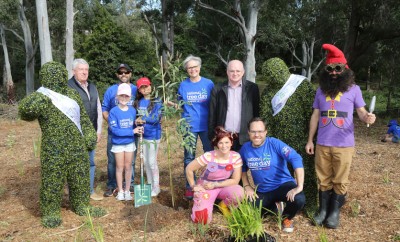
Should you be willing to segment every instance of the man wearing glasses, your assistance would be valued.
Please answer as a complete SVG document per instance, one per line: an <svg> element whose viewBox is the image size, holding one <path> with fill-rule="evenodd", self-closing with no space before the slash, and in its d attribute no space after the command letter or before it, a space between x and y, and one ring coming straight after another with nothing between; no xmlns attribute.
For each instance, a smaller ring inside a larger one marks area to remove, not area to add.
<svg viewBox="0 0 400 242"><path fill-rule="evenodd" d="M270 211L277 213L278 211L277 204L282 204L284 201L286 205L281 213L283 219L282 230L289 233L294 231L293 219L299 210L303 209L305 202L305 196L303 192L304 176L304 170L301 156L292 148L280 140L273 137L267 137L267 131L265 122L262 118L254 117L248 124L248 133L250 138L250 142L246 142L241 148L240 153L243 162L242 175L242 181L246 197L251 200L255 200L258 207L261 202L264 213ZM252 187L249 181L247 173L249 169L254 182L255 188ZM292 177L287 165L288 162L293 169L296 178Z"/></svg>
<svg viewBox="0 0 400 242"><path fill-rule="evenodd" d="M131 88L131 100L126 104L132 106L132 105L136 97L137 87L131 83L132 73L132 69L126 64L120 64L116 70L116 75L119 80L119 83L113 85L107 89L104 95L102 106L102 114L107 123L110 110L114 107L118 105L118 100L116 99L118 87L120 84L125 83L130 84ZM112 135L111 134L110 129L108 129L107 150L107 154L108 162L107 171L108 175L107 188L106 192L104 194L105 197L111 197L116 191L117 186L116 181L116 164L114 155L111 151L112 144L111 139ZM134 177L134 165L135 155L132 162L132 173L131 192L133 191Z"/></svg>
<svg viewBox="0 0 400 242"><path fill-rule="evenodd" d="M320 74L319 81L320 86L317 90L313 105L313 112L310 121L310 127L308 139L305 149L308 154L314 154L314 137L318 129L315 151L315 167L319 185L319 210L314 216L314 223L319 226L323 225L329 228L336 229L339 224L339 219L340 209L344 203L349 181L348 179L355 145L354 135L353 112L355 108L359 118L363 122L370 124L374 123L376 118L374 114L367 112L360 88L355 82L355 76L353 71L349 67L343 52L336 47L330 44L325 44L321 47L327 51L326 64Z"/></svg>

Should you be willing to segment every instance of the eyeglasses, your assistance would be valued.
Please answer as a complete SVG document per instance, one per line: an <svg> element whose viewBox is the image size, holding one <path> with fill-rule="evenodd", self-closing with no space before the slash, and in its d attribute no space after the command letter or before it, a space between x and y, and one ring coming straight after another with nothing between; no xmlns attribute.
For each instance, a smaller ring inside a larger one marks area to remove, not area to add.
<svg viewBox="0 0 400 242"><path fill-rule="evenodd" d="M325 70L328 72L332 72L334 71L339 72L343 72L345 68L346 65L344 64L329 64L325 66Z"/></svg>
<svg viewBox="0 0 400 242"><path fill-rule="evenodd" d="M265 131L266 130L260 131L250 130L249 133L253 135L259 134L263 134Z"/></svg>
<svg viewBox="0 0 400 242"><path fill-rule="evenodd" d="M197 66L188 67L187 70L191 70L196 69L200 66L197 65Z"/></svg>
<svg viewBox="0 0 400 242"><path fill-rule="evenodd" d="M128 75L132 72L130 71L118 71L118 73L117 71L118 75L123 75L124 74Z"/></svg>

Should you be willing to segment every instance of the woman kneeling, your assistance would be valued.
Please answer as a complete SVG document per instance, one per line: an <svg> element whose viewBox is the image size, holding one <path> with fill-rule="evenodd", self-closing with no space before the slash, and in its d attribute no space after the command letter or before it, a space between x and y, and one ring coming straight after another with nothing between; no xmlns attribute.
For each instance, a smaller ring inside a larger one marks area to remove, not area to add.
<svg viewBox="0 0 400 242"><path fill-rule="evenodd" d="M216 150L205 153L191 162L186 168L186 175L189 183L194 193L194 203L191 217L193 222L206 224L212 221L212 216L213 206L216 199L222 200L219 205L224 215L227 211L226 206L235 204L244 197L243 188L238 184L240 180L242 171L242 160L239 153L230 150L233 144L233 138L231 134L219 126L215 128L216 135L212 142ZM205 168L197 182L195 181L194 172L202 168Z"/></svg>

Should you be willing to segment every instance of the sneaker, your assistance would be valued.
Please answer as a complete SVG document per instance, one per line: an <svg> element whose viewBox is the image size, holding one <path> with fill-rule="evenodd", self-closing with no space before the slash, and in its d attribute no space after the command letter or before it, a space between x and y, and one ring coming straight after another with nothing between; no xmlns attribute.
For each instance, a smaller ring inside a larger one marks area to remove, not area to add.
<svg viewBox="0 0 400 242"><path fill-rule="evenodd" d="M116 199L120 201L124 201L125 199L125 195L123 191L119 191L116 197Z"/></svg>
<svg viewBox="0 0 400 242"><path fill-rule="evenodd" d="M158 195L160 192L160 188L158 185L157 187L153 187L151 194L152 198L153 197L159 196Z"/></svg>
<svg viewBox="0 0 400 242"><path fill-rule="evenodd" d="M90 199L97 201L103 200L103 196L99 195L98 194L94 192L94 194L93 192L90 196Z"/></svg>
<svg viewBox="0 0 400 242"><path fill-rule="evenodd" d="M103 194L105 198L106 197L110 197L114 195L117 191L117 188L113 189L114 188L108 188L106 192Z"/></svg>
<svg viewBox="0 0 400 242"><path fill-rule="evenodd" d="M193 191L189 188L187 188L184 195L186 199L191 200L193 199L193 195L194 195Z"/></svg>
<svg viewBox="0 0 400 242"><path fill-rule="evenodd" d="M133 200L133 196L132 198L130 191L125 191L124 194L125 201L132 201Z"/></svg>
<svg viewBox="0 0 400 242"><path fill-rule="evenodd" d="M294 231L294 221L286 218L283 221L282 226L282 230L285 232L290 233Z"/></svg>

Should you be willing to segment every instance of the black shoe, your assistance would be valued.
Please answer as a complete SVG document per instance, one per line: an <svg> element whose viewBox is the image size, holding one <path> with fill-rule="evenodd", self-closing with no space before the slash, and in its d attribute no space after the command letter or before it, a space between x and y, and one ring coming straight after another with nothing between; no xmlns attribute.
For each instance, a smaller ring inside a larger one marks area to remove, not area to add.
<svg viewBox="0 0 400 242"><path fill-rule="evenodd" d="M114 195L114 193L118 190L115 188L116 189L110 188L108 188L106 192L102 195L104 195L104 197L110 197Z"/></svg>
<svg viewBox="0 0 400 242"><path fill-rule="evenodd" d="M343 205L345 201L345 195L340 195L333 192L330 201L330 212L324 223L325 227L333 229L335 229L339 226L340 214L340 209Z"/></svg>
<svg viewBox="0 0 400 242"><path fill-rule="evenodd" d="M328 215L329 211L329 205L332 193L332 190L324 191L319 190L319 209L317 213L315 214L313 219L314 225L321 226L322 226L323 223Z"/></svg>

